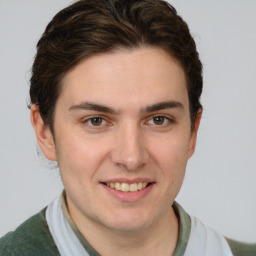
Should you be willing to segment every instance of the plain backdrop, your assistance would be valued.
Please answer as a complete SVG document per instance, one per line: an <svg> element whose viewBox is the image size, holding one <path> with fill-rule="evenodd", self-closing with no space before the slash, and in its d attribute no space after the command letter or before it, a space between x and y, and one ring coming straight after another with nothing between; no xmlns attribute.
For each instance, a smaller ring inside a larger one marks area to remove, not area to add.
<svg viewBox="0 0 256 256"><path fill-rule="evenodd" d="M256 0L170 0L180 14L187 22L196 41L201 58L204 65L204 89L202 99L204 111L198 138L196 153L189 162L184 183L177 200L190 214L198 217L208 225L216 229L225 235L239 240L256 242L256 103ZM35 52L36 44L45 27L56 12L69 4L71 0L0 0L0 157L0 236L15 228L28 217L42 209L61 192L62 187L58 172L50 168L48 163L42 156L38 155L35 137L30 123L29 112L27 108L30 72Z"/></svg>

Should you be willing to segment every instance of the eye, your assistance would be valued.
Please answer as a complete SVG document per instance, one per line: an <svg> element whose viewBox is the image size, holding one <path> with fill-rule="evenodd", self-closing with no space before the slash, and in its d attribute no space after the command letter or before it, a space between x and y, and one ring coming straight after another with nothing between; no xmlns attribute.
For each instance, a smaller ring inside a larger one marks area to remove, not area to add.
<svg viewBox="0 0 256 256"><path fill-rule="evenodd" d="M164 116L156 116L152 117L149 121L149 124L154 125L161 126L166 124L171 121L170 119Z"/></svg>
<svg viewBox="0 0 256 256"><path fill-rule="evenodd" d="M87 123L92 126L96 126L95 127L104 125L106 122L102 117L92 117L88 119L87 118L86 123Z"/></svg>

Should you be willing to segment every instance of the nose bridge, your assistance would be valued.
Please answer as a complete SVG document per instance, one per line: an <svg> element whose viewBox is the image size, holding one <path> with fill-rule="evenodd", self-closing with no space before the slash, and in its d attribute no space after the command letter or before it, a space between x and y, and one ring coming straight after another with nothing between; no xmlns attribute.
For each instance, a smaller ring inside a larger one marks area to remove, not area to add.
<svg viewBox="0 0 256 256"><path fill-rule="evenodd" d="M147 160L147 151L145 145L145 141L144 141L142 132L140 128L136 123L132 122L127 122L119 127L117 135L117 140L112 152L112 159L114 163L120 165L124 166L127 170L136 170L140 168L144 165Z"/></svg>

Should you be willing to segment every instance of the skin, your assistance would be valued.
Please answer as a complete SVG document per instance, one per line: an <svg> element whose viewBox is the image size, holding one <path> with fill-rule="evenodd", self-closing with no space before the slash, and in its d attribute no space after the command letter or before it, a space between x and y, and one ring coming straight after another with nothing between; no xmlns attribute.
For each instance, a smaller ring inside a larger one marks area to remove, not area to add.
<svg viewBox="0 0 256 256"><path fill-rule="evenodd" d="M83 61L67 73L63 80L63 86L61 94L57 101L54 120L54 140L48 126L43 123L36 105L31 106L31 118L40 148L47 158L58 162L62 179L66 192L68 209L72 219L82 234L99 253L106 255L141 255L145 253L149 255L172 255L177 242L178 232L178 221L171 206L179 192L184 176L187 162L194 152L196 141L196 136L201 114L198 113L195 129L191 132L188 97L184 72L176 60L162 49L142 47L138 49L128 50L122 49L115 52L93 56ZM125 197L120 199L109 192L103 182L124 180L129 182L135 179L147 180L151 182L150 190L142 196L138 198Z"/></svg>

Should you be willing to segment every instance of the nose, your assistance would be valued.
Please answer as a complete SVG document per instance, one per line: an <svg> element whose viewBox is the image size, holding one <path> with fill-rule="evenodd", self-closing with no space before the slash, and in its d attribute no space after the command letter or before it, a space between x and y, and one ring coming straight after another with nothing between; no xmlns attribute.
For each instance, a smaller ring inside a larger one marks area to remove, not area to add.
<svg viewBox="0 0 256 256"><path fill-rule="evenodd" d="M110 156L113 163L130 171L136 171L140 169L145 165L149 158L149 156L146 145L146 142L140 129L137 125L128 124L120 128L116 135L114 144L111 151Z"/></svg>

